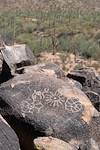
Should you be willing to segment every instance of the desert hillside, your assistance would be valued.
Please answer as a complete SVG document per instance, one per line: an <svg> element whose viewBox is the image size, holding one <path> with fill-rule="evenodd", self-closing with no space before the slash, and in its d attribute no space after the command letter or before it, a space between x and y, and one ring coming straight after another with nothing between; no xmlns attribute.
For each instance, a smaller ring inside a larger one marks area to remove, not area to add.
<svg viewBox="0 0 100 150"><path fill-rule="evenodd" d="M50 6L54 6L55 3L56 5L56 7L59 8L68 8L69 6L69 5L73 7L74 8L79 8L79 7L83 9L98 9L96 10L100 9L100 1L98 0L40 0L42 1L38 0L16 0L18 1L14 0L0 0L0 8L6 9L9 8L21 8L19 9L28 8L35 8L33 9L39 8L48 9L52 7Z"/></svg>
<svg viewBox="0 0 100 150"><path fill-rule="evenodd" d="M100 150L100 0L0 0L0 150Z"/></svg>
<svg viewBox="0 0 100 150"><path fill-rule="evenodd" d="M18 1L12 0L0 0L0 34L2 38L7 44L20 43L29 45L29 46L33 51L36 55L42 52L48 51L49 52L53 51L53 54L57 52L62 52L69 53L69 52L73 53L77 55L80 55L86 58L91 58L91 57L99 61L100 57L100 1L98 0L42 0L16 0Z"/></svg>

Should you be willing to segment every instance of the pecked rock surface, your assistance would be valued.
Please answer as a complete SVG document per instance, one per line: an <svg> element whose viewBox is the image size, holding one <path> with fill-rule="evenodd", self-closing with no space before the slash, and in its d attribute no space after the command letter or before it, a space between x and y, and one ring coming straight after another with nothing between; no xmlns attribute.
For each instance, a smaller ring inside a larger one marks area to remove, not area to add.
<svg viewBox="0 0 100 150"><path fill-rule="evenodd" d="M0 114L0 150L20 150L19 141L14 131L13 130L7 123Z"/></svg>
<svg viewBox="0 0 100 150"><path fill-rule="evenodd" d="M23 121L26 125L26 123L33 127L33 131L34 131L41 134L45 136L52 136L63 140L74 145L75 147L77 144L77 150L79 147L83 150L85 149L90 150L92 145L91 144L91 133L90 124L92 119L94 115L98 115L97 111L95 109L86 95L79 89L75 87L61 79L58 79L57 77L49 75L47 72L47 74L40 70L40 71L35 70L31 73L27 73L19 75L8 81L0 86L0 102L1 112L5 113L5 115L13 116L18 119Z"/></svg>
<svg viewBox="0 0 100 150"><path fill-rule="evenodd" d="M82 89L89 98L90 99L92 103L99 112L100 110L100 81L99 77L100 77L95 71L94 69L86 68L81 68L83 69L75 70L74 70L67 75L67 77L68 77L77 81L81 83L82 85Z"/></svg>

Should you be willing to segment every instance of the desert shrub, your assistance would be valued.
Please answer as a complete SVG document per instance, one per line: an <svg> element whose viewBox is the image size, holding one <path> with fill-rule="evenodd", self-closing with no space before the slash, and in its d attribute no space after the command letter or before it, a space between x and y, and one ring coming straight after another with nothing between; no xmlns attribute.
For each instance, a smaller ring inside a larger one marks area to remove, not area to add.
<svg viewBox="0 0 100 150"><path fill-rule="evenodd" d="M60 37L59 39L59 43L60 49L66 52L70 52L69 51L71 52L72 45L71 40L69 37Z"/></svg>
<svg viewBox="0 0 100 150"><path fill-rule="evenodd" d="M89 43L85 36L81 35L77 36L74 40L73 45L73 48L74 46L81 55L82 53L82 52L88 49L89 45Z"/></svg>
<svg viewBox="0 0 100 150"><path fill-rule="evenodd" d="M51 10L53 11L36 10L32 11L28 10L19 11L15 10L7 11L0 11L0 33L5 40L6 38L9 44L9 41L14 41L20 43L25 43L29 45L32 48L33 52L38 53L42 51L50 51L53 49L52 38L54 36L53 40L56 40L57 48L62 52L68 52L78 53L87 58L92 57L96 59L100 59L100 52L99 43L97 42L100 38L100 33L98 32L99 28L100 20L100 12L92 11L88 12L82 11L79 14L79 10L70 10L66 9L68 10ZM71 36L62 36L58 39L56 35L63 33L75 32L80 30L80 34ZM31 18L38 20L36 22L32 22ZM95 34L93 31L97 31ZM42 33L42 37L40 34L38 33ZM48 35L45 38L44 35Z"/></svg>
<svg viewBox="0 0 100 150"><path fill-rule="evenodd" d="M94 41L93 40L92 38L91 40L86 38L87 37L81 36L76 39L77 40L75 44L76 44L76 48L79 54L80 54L86 58L91 58L92 57L96 59L100 56L100 49L98 44Z"/></svg>
<svg viewBox="0 0 100 150"><path fill-rule="evenodd" d="M94 39L96 40L100 40L100 31L99 31L95 33Z"/></svg>
<svg viewBox="0 0 100 150"><path fill-rule="evenodd" d="M41 51L48 51L52 50L53 46L52 48L52 40L49 36L48 38L43 38L41 42Z"/></svg>
<svg viewBox="0 0 100 150"><path fill-rule="evenodd" d="M26 23L28 24L24 24L23 28L24 32L28 33L32 33L34 28L32 27L34 27L32 23Z"/></svg>
<svg viewBox="0 0 100 150"><path fill-rule="evenodd" d="M20 35L16 38L16 42L20 43L24 43L30 46L31 50L32 49L35 54L37 54L43 51L48 51L52 50L52 43L51 38L39 38L35 37L31 34L27 33L25 33Z"/></svg>

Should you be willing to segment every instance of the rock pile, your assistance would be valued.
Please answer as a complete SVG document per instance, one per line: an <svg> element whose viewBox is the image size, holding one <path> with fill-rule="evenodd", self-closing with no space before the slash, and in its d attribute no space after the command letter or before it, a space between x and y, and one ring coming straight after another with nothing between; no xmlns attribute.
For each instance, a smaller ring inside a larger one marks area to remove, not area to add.
<svg viewBox="0 0 100 150"><path fill-rule="evenodd" d="M87 69L76 70L68 74L67 78L63 71L57 65L49 63L50 64L42 64L31 66L24 66L17 68L15 73L9 80L5 82L0 85L0 112L1 114L15 131L19 139L20 143L21 150L31 150L38 149L38 146L40 146L40 150L51 150L55 149L60 150L99 150L100 143L99 142L100 117L99 113L100 91L100 82L99 77L96 76L94 72ZM12 133L8 135L8 145L12 145L9 143L12 142L15 144L10 136ZM14 133L13 137L15 136L17 143L15 147L14 146L15 150L19 149L18 140ZM2 139L0 137L1 150L3 150ZM1 125L1 131L5 130ZM42 136L44 138L38 138ZM33 139L34 143L35 147L33 145ZM3 141L6 143L6 140Z"/></svg>
<svg viewBox="0 0 100 150"><path fill-rule="evenodd" d="M82 89L89 98L90 99L92 103L99 112L100 110L100 79L99 79L100 77L95 71L94 69L86 68L82 68L78 70L74 70L67 75L67 77L68 77L77 81L81 83L82 85Z"/></svg>

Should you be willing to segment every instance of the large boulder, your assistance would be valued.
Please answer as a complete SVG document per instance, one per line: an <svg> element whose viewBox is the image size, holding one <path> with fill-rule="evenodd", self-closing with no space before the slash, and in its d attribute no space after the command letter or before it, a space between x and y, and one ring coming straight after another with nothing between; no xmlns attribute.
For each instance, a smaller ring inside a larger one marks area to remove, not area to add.
<svg viewBox="0 0 100 150"><path fill-rule="evenodd" d="M100 111L100 94L97 93L92 91L86 91L85 93L89 98L92 103L97 110Z"/></svg>
<svg viewBox="0 0 100 150"><path fill-rule="evenodd" d="M100 83L99 76L94 69L90 68L82 68L80 69L71 71L67 76L67 77L75 80L81 83L82 85L82 89L87 95L91 101L94 106L95 106L98 111L100 111ZM95 104L96 102L96 106Z"/></svg>
<svg viewBox="0 0 100 150"><path fill-rule="evenodd" d="M16 69L24 66L28 66L34 64L34 56L31 50L27 45L23 44L17 45L19 44L14 44L16 45L9 46L5 45L4 49L1 50L2 55L4 60L7 64L11 70L13 76L14 72L15 74Z"/></svg>
<svg viewBox="0 0 100 150"><path fill-rule="evenodd" d="M62 78L65 77L65 74L63 70L57 65L53 63L40 63L42 64L38 64L33 66L34 65L31 66L23 67L16 70L16 73L20 74L27 73L31 73L31 74L35 72L33 71L42 71L47 74L48 73L50 75L54 75L58 78Z"/></svg>
<svg viewBox="0 0 100 150"><path fill-rule="evenodd" d="M0 114L0 150L20 150L19 141L17 137L17 136L13 130L3 118Z"/></svg>
<svg viewBox="0 0 100 150"><path fill-rule="evenodd" d="M93 117L94 116L98 116L99 114L98 113L91 103L87 96L79 89L66 82L63 80L51 75L44 73L41 70L39 71L36 70L31 73L27 73L19 75L8 81L0 86L0 100L1 106L0 106L2 111L5 112L5 115L13 116L18 119L31 126L35 132L41 135L47 136L51 136L56 137L65 141L69 143L73 143L74 147L76 145L81 148L81 150L85 149L90 150L91 144L90 140L91 138L91 133L90 124Z"/></svg>
<svg viewBox="0 0 100 150"><path fill-rule="evenodd" d="M90 68L80 68L82 69L77 69L70 72L67 76L68 77L78 81L79 82L83 85L83 90L85 91L89 90L94 91L100 94L100 84L99 75L97 74L96 73L94 69Z"/></svg>

